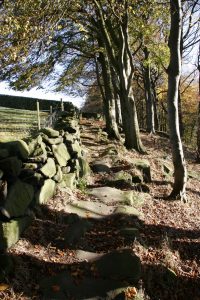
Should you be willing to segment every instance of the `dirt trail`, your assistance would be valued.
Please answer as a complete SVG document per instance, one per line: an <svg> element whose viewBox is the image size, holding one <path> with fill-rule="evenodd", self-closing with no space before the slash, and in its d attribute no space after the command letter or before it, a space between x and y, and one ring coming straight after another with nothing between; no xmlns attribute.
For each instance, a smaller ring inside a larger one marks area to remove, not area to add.
<svg viewBox="0 0 200 300"><path fill-rule="evenodd" d="M170 192L172 177L163 175L158 164L158 159L170 158L168 143L167 139L143 135L143 140L148 150L149 155L141 156L134 152L127 151L120 143L109 141L102 129L104 124L100 121L89 121L83 120L81 137L84 149L89 161L95 172L89 178L87 188L84 181L80 186L81 190L72 191L64 189L59 191L55 197L45 207L41 207L36 213L36 219L17 244L8 251L15 261L15 274L8 278L9 289L0 293L0 299L114 299L117 294L116 289L125 288L119 299L183 300L193 299L200 300L200 226L199 211L200 207L199 192L200 184L198 179L190 178L188 185L189 202L185 204L175 201L167 201L161 198ZM126 180L116 180L115 176L118 171L131 171L131 163L134 158L146 159L150 162L152 174L152 183L144 183L149 193L144 192L142 185L136 184L136 188ZM195 165L190 162L189 167L196 174L200 174L199 166ZM142 263L140 280L137 281L140 267L133 253L139 257ZM108 253L113 253L111 258ZM99 171L99 167L104 169Z"/></svg>

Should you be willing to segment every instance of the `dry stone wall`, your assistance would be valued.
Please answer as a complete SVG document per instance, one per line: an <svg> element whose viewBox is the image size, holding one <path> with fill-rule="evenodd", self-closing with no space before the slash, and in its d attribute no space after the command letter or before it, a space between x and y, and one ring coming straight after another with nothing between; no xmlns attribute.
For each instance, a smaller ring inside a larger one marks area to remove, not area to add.
<svg viewBox="0 0 200 300"><path fill-rule="evenodd" d="M0 251L3 251L11 246L18 240L20 235L23 231L31 222L33 218L33 209L36 205L45 204L49 198L53 197L57 187L68 187L73 189L80 178L88 175L90 171L89 166L83 154L81 146L79 126L77 117L70 117L67 112L61 112L58 118L54 129L50 128L43 128L38 135L28 143L21 140L12 142L0 143Z"/></svg>

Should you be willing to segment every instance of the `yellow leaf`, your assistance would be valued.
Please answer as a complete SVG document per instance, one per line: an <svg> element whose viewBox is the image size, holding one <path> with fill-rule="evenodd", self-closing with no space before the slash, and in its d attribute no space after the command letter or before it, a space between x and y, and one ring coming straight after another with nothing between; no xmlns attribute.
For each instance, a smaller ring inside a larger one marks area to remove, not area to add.
<svg viewBox="0 0 200 300"><path fill-rule="evenodd" d="M1 284L0 285L0 291L4 291L9 288L9 285L3 283Z"/></svg>

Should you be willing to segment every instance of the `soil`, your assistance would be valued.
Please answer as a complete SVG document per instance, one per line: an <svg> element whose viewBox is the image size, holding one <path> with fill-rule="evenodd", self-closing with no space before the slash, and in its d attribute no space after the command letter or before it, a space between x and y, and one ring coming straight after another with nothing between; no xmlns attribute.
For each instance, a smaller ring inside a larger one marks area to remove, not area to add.
<svg viewBox="0 0 200 300"><path fill-rule="evenodd" d="M146 159L150 162L151 168L152 182L145 184L149 189L150 197L146 197L142 205L139 209L143 214L142 220L134 218L127 219L112 217L103 221L92 220L93 230L86 233L83 239L74 247L67 246L64 240L64 236L67 226L65 222L67 215L65 208L66 201L73 200L92 200L87 193L87 187L105 186L107 179L113 174L93 173L86 185L80 183L80 188L73 191L67 189L59 190L53 199L50 199L47 205L36 209L36 219L23 235L16 245L9 249L8 253L15 259L15 272L6 279L7 290L0 292L0 299L26 300L31 299L43 299L40 288L41 278L57 274L66 269L73 273L76 278L86 275L87 271L75 255L76 249L89 250L98 253L105 253L117 249L126 248L131 249L139 256L142 263L142 276L136 287L137 295L126 299L175 300L200 300L200 294L200 172L200 165L195 163L195 153L185 148L185 154L188 169L197 175L197 179L189 178L187 185L187 191L188 203L183 203L177 199L165 200L172 189L173 177L162 172L159 161L164 159L171 163L171 155L169 142L167 138L142 133L142 140L148 152L145 156L132 151L127 151L120 142L108 140L103 130L103 121L82 120L82 143L90 164L102 157L102 153L114 147L117 151L117 161L112 155L108 156L108 161L115 170L127 170L134 158ZM118 233L119 224L136 227L139 231L138 237L134 240L122 238ZM125 190L131 189L128 185L120 184L116 187Z"/></svg>

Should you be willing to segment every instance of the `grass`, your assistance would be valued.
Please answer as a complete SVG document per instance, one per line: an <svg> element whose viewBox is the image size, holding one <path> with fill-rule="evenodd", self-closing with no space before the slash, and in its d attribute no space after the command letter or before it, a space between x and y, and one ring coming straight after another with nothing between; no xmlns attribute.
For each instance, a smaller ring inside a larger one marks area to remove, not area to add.
<svg viewBox="0 0 200 300"><path fill-rule="evenodd" d="M29 138L32 134L32 133L36 132L38 128L37 121L37 112L35 111L23 110L19 109L15 109L0 107L0 141L5 141L23 139ZM43 112L40 113L41 120L41 124L43 124L49 113Z"/></svg>

